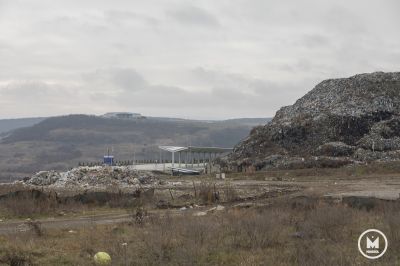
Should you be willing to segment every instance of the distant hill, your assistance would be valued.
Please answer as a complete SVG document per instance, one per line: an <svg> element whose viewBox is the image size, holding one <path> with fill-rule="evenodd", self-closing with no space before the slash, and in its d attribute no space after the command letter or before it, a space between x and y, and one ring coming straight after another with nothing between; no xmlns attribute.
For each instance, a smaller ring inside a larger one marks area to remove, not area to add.
<svg viewBox="0 0 400 266"><path fill-rule="evenodd" d="M230 123L234 124L234 123L243 125L254 126L264 125L268 123L273 119L271 118L238 118L234 119L230 119L221 121L221 122L226 123Z"/></svg>
<svg viewBox="0 0 400 266"><path fill-rule="evenodd" d="M273 119L271 118L238 118L223 120L195 120L176 118L155 117L148 117L146 118L151 120L172 121L190 121L203 122L214 123L235 124L246 125L251 126L255 126L264 125L268 123Z"/></svg>
<svg viewBox="0 0 400 266"><path fill-rule="evenodd" d="M109 147L112 151L117 160L124 160L141 159L158 159L160 155L158 145L183 145L232 147L249 134L250 130L255 126L268 121L268 119L236 119L221 121L204 121L168 118L148 117L150 118L129 120L106 118L97 116L78 115L47 118L29 127L15 129L0 141L0 177L7 178L11 176L24 176L40 170L55 169L63 170L75 166L80 162L93 162L100 161Z"/></svg>
<svg viewBox="0 0 400 266"><path fill-rule="evenodd" d="M34 125L44 120L46 118L39 117L37 118L29 118L9 119L1 119L0 122L0 135L8 132L18 128L27 127Z"/></svg>

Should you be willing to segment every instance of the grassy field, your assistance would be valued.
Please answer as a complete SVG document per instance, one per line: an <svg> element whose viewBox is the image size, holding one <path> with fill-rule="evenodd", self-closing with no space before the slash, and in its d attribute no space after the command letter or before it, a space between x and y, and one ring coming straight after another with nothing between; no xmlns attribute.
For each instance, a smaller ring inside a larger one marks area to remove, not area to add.
<svg viewBox="0 0 400 266"><path fill-rule="evenodd" d="M105 251L110 254L114 265L319 265L399 265L400 255L397 251L400 247L400 219L399 206L395 204L384 205L371 211L350 208L343 205L333 205L324 203L300 204L282 202L273 206L254 209L233 209L197 217L188 212L177 216L167 212L160 216L154 214L140 218L134 214L131 222L108 226L100 226L92 225L72 231L66 230L44 230L38 229L16 235L8 235L0 237L0 262L11 265L93 265L93 254L99 251ZM385 232L389 239L390 246L387 254L377 261L370 261L360 255L357 249L357 239L361 232L369 228L377 228Z"/></svg>

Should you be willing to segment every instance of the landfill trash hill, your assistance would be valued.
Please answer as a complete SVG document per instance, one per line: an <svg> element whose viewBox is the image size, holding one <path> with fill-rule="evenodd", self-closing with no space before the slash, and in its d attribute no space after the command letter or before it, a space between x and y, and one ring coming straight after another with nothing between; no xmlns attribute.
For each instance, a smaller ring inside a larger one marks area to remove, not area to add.
<svg viewBox="0 0 400 266"><path fill-rule="evenodd" d="M113 186L122 189L124 188L133 189L152 187L159 183L159 179L153 173L146 171L139 171L134 169L130 166L95 166L93 167L77 167L65 172L51 171L41 171L21 181L15 181L24 185L60 189L76 189L103 190Z"/></svg>
<svg viewBox="0 0 400 266"><path fill-rule="evenodd" d="M349 78L331 79L323 81L292 105L281 108L270 123L264 126L255 127L247 138L236 146L228 159L229 164L240 167L254 166L259 169L279 167L287 168L323 166L339 166L347 164L361 162L395 160L400 159L400 73L391 73L375 72L375 73L355 75Z"/></svg>

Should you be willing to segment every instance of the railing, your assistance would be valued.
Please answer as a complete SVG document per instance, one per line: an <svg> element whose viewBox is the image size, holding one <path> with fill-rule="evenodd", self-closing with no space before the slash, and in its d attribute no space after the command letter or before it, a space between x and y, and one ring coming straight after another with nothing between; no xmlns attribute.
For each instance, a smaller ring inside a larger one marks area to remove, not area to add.
<svg viewBox="0 0 400 266"><path fill-rule="evenodd" d="M173 162L170 160L119 160L114 160L114 165L119 166L137 165L150 164L162 164L167 163L169 164ZM84 162L78 162L78 166L88 166L90 167L95 166L101 166L105 164L101 161L93 162L82 161ZM193 160L193 164L202 164L208 161L204 160ZM183 160L181 162L182 165L185 165L187 163ZM187 164L192 164L192 161L188 161ZM175 160L175 164L177 165L180 163L176 161Z"/></svg>

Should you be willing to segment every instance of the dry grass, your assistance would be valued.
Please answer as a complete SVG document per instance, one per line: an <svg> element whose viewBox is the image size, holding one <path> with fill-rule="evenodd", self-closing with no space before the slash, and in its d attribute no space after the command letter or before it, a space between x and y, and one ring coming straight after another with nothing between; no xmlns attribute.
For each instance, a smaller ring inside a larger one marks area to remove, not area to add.
<svg viewBox="0 0 400 266"><path fill-rule="evenodd" d="M200 201L202 203L207 203L209 204L214 202L219 201L219 194L216 188L216 184L213 182L202 181L197 189L198 190L197 197Z"/></svg>
<svg viewBox="0 0 400 266"><path fill-rule="evenodd" d="M85 213L94 209L98 210L102 209L106 210L129 209L146 204L152 201L154 191L150 190L144 192L127 194L123 193L117 193L112 191L98 192L90 192L78 194L72 196L60 197L55 191L48 191L44 192L40 190L30 189L25 188L22 190L14 191L0 196L0 218L36 218L49 216L81 213Z"/></svg>
<svg viewBox="0 0 400 266"><path fill-rule="evenodd" d="M39 237L36 233L30 232L16 236L8 236L0 238L1 249L0 254L0 262L9 263L13 260L28 263L15 265L92 265L92 257L98 251L106 251L111 255L114 265L311 265L368 265L373 264L358 253L357 246L357 239L360 233L369 228L377 228L387 233L390 245L388 252L373 265L397 265L400 258L397 251L400 246L400 216L395 205L382 206L369 211L350 208L343 205L332 205L320 202L311 208L293 206L289 201L260 209L240 210L236 209L196 218L190 214L177 216L168 213L163 216L151 216L139 223L130 223L111 226L97 226L93 225L80 229L73 233L66 231L47 231Z"/></svg>

